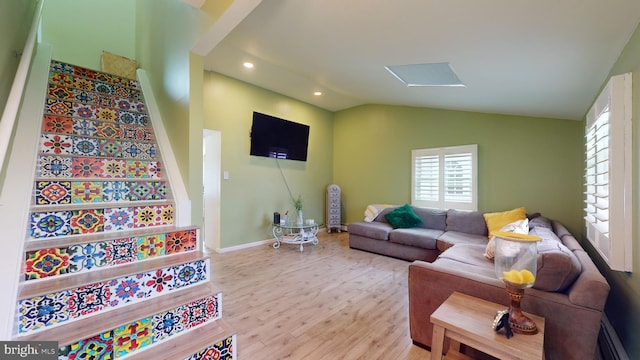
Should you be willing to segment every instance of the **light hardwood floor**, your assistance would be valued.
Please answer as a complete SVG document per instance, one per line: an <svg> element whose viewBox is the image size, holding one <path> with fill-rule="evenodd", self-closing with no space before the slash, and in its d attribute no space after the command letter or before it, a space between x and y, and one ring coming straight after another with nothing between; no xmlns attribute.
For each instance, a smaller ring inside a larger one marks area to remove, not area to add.
<svg viewBox="0 0 640 360"><path fill-rule="evenodd" d="M302 253L298 246L284 244L277 250L269 244L231 252L211 254L211 271L213 284L223 293L223 318L237 333L238 358L242 360L283 359L327 360L332 359L380 359L399 360L430 359L429 352L412 344L409 334L407 282L407 269L409 262L348 248L348 233L318 233L320 243L316 246L306 244Z"/></svg>

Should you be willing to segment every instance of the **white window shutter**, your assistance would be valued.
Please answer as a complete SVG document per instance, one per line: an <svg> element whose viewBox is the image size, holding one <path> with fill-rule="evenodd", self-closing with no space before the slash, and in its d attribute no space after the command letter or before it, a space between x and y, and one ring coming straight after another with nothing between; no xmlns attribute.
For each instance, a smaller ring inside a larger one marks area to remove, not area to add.
<svg viewBox="0 0 640 360"><path fill-rule="evenodd" d="M631 202L627 200L632 197L631 158L631 73L612 77L587 114L585 133L585 222L587 237L603 258L613 270L632 271L632 211Z"/></svg>
<svg viewBox="0 0 640 360"><path fill-rule="evenodd" d="M421 149L412 151L412 204L422 206L446 209L477 210L477 144L442 148Z"/></svg>
<svg viewBox="0 0 640 360"><path fill-rule="evenodd" d="M412 187L413 195L413 199L412 203L430 207L439 207L440 179L440 160L438 154L429 154L429 152L414 150L413 155L413 182Z"/></svg>

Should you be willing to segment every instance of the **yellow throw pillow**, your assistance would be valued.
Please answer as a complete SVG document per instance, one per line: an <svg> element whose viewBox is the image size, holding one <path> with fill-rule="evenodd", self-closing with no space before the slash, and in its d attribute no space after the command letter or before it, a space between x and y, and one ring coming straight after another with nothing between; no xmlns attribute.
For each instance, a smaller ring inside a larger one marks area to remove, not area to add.
<svg viewBox="0 0 640 360"><path fill-rule="evenodd" d="M515 221L522 220L526 219L526 210L523 206L509 211L490 213L485 213L484 215L485 221L487 225L488 231L488 237L490 238L504 226Z"/></svg>

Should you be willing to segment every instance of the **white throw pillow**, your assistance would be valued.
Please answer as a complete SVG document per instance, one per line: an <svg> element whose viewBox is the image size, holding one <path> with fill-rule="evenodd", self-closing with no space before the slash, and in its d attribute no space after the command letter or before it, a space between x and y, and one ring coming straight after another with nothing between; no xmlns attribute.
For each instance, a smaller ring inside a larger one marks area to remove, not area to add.
<svg viewBox="0 0 640 360"><path fill-rule="evenodd" d="M511 232L521 234L529 234L529 220L526 218L522 220L515 221L504 226L500 230L500 232ZM484 255L486 258L493 261L495 256L495 241L493 236L489 241L485 250Z"/></svg>

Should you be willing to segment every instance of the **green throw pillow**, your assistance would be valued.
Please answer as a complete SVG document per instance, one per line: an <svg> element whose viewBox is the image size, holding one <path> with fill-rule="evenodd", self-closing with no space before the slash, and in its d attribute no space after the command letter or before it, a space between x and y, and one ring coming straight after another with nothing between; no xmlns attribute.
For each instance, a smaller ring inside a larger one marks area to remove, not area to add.
<svg viewBox="0 0 640 360"><path fill-rule="evenodd" d="M422 223L422 220L418 217L409 204L405 204L404 206L397 208L385 215L385 218L393 228L409 228L414 227Z"/></svg>

